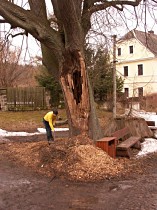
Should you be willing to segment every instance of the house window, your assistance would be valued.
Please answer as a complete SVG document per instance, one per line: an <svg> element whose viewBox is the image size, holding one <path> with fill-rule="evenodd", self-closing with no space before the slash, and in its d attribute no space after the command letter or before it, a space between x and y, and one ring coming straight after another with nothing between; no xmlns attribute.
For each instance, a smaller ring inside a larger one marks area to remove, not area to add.
<svg viewBox="0 0 157 210"><path fill-rule="evenodd" d="M139 97L143 97L143 87L139 87L141 88L138 88L138 95Z"/></svg>
<svg viewBox="0 0 157 210"><path fill-rule="evenodd" d="M143 75L143 66L144 65L140 64L138 66L138 75Z"/></svg>
<svg viewBox="0 0 157 210"><path fill-rule="evenodd" d="M129 46L130 55L131 54L133 54L133 46Z"/></svg>
<svg viewBox="0 0 157 210"><path fill-rule="evenodd" d="M118 56L122 55L121 54L121 48L118 48Z"/></svg>
<svg viewBox="0 0 157 210"><path fill-rule="evenodd" d="M128 66L124 66L124 75L125 77L128 76Z"/></svg>
<svg viewBox="0 0 157 210"><path fill-rule="evenodd" d="M129 97L129 88L124 88L124 91L125 97Z"/></svg>

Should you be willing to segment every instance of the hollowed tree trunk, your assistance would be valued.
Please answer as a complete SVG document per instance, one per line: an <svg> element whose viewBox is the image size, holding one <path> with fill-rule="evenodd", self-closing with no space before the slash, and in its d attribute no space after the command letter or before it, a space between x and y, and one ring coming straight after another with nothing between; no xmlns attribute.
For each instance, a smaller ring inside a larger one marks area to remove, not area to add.
<svg viewBox="0 0 157 210"><path fill-rule="evenodd" d="M92 97L92 92L90 88L84 60L82 55L81 52L77 51L72 51L74 52L67 52L64 57L64 60L62 65L61 74L60 80L64 95L67 110L67 114L70 131L70 136L81 134L87 134L90 138L95 139L93 140L98 139L102 137L102 133L95 113L94 102L93 98Z"/></svg>

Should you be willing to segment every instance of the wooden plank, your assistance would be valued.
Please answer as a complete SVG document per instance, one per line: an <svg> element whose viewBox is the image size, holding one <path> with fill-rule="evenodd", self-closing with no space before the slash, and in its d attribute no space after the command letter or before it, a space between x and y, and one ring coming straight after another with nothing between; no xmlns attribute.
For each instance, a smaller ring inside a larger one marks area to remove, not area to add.
<svg viewBox="0 0 157 210"><path fill-rule="evenodd" d="M141 149L141 145L140 141L137 141L132 147L137 149L140 150Z"/></svg>
<svg viewBox="0 0 157 210"><path fill-rule="evenodd" d="M117 148L122 148L120 149L124 148L128 148L131 147L135 144L140 140L140 137L137 137L133 136L129 138L118 145L117 144Z"/></svg>
<svg viewBox="0 0 157 210"><path fill-rule="evenodd" d="M122 142L116 146L116 156L120 156L129 157L129 158L133 156L133 154L131 148L132 147L136 148L137 149L141 149L141 145L140 141L141 137L133 136L131 136L129 129L126 127L124 127L124 128L114 132L113 134L112 132L112 136L116 137L117 143L120 140L122 140Z"/></svg>
<svg viewBox="0 0 157 210"><path fill-rule="evenodd" d="M116 156L126 157L131 158L133 156L132 152L130 148L122 150L117 148L116 152Z"/></svg>
<svg viewBox="0 0 157 210"><path fill-rule="evenodd" d="M98 142L101 141L99 142L105 141L109 141L117 139L114 137L105 137L96 141Z"/></svg>
<svg viewBox="0 0 157 210"><path fill-rule="evenodd" d="M116 137L118 139L122 139L127 135L129 134L129 131L127 127L124 128L114 132L113 134L112 132L112 136Z"/></svg>
<svg viewBox="0 0 157 210"><path fill-rule="evenodd" d="M146 121L147 125L150 126L155 126L155 121Z"/></svg>
<svg viewBox="0 0 157 210"><path fill-rule="evenodd" d="M157 127L155 126L147 126L152 130L157 130Z"/></svg>

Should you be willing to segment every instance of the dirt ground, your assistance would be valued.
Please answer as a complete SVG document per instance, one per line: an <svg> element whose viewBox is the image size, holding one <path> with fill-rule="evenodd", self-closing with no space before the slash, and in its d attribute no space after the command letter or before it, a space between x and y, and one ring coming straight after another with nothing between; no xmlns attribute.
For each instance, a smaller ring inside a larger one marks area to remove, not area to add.
<svg viewBox="0 0 157 210"><path fill-rule="evenodd" d="M35 135L37 136L17 137L0 138L0 210L157 210L157 153L152 154L137 160L128 160L120 159L117 161L122 162L126 165L125 171L126 172L118 176L108 177L100 181L82 182L66 179L65 176L56 176L56 174L50 173L40 173L41 171L35 169L39 167L38 163L35 168L29 166L30 162L26 165L18 160L17 156L13 156L12 150L8 148L13 148L15 154L15 146L17 147L21 158L25 156L23 148L25 142L27 146L32 142L43 145L47 143L44 135ZM32 150L26 152L27 153L28 161ZM37 158L36 153L34 153L34 162ZM40 168L44 167L42 164ZM35 152L35 146L33 151Z"/></svg>

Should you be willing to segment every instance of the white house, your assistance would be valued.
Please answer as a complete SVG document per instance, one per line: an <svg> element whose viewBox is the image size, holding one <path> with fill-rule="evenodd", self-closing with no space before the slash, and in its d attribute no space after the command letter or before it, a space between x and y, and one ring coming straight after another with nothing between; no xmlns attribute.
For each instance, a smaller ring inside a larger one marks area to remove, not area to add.
<svg viewBox="0 0 157 210"><path fill-rule="evenodd" d="M124 80L124 90L126 97L133 97L146 96L152 93L153 93L157 92L157 35L155 35L153 31L149 31L148 33L136 30L133 30L129 32L123 37L116 42L116 67L117 75L121 75Z"/></svg>

